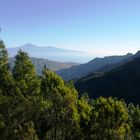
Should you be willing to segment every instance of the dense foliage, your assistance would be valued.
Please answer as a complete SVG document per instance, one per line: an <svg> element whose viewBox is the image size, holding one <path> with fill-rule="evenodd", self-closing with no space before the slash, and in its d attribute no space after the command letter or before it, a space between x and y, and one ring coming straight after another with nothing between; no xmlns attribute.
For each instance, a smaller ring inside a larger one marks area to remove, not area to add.
<svg viewBox="0 0 140 140"><path fill-rule="evenodd" d="M37 76L35 69L28 55L20 50L15 58L16 59L14 69L13 67L13 72L10 72L8 65L8 56L3 42L0 40L0 140L127 140L140 139L140 107L132 104L126 105L124 101L116 99L111 97L107 98L99 97L98 99L94 100L89 99L87 95L84 95L79 98L77 92L73 86L71 82L66 83L58 76L56 74L45 67L42 72L42 76Z"/></svg>

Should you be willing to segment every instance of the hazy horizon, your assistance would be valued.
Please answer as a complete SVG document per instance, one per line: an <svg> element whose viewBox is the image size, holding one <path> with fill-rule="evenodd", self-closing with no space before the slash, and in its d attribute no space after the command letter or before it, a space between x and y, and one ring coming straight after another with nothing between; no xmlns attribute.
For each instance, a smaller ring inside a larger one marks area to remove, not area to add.
<svg viewBox="0 0 140 140"><path fill-rule="evenodd" d="M0 26L2 29L0 36L4 41L7 47L16 47L21 46L29 42L36 45L41 46L51 46L64 49L88 52L92 53L96 56L123 55L129 53L136 53L140 48L140 33L140 17L140 1L136 0L116 0L118 1L106 0L107 1L101 0L96 1L90 0L85 1L83 0L40 0L42 1L36 0L37 1L31 0L1 0L0 9L0 18L1 16Z"/></svg>

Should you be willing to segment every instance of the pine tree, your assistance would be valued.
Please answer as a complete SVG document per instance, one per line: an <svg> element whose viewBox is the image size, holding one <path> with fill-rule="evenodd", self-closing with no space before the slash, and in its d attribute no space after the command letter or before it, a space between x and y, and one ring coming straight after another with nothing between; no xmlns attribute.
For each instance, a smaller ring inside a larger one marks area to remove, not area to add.
<svg viewBox="0 0 140 140"><path fill-rule="evenodd" d="M8 61L8 54L6 50L5 46L2 40L0 40L0 68L7 65Z"/></svg>
<svg viewBox="0 0 140 140"><path fill-rule="evenodd" d="M0 41L0 89L1 89L3 94L6 95L13 95L16 93L14 92L19 92L17 88L16 90L15 83L15 82L13 78L12 74L8 68L8 54L4 44L3 41Z"/></svg>
<svg viewBox="0 0 140 140"><path fill-rule="evenodd" d="M83 95L78 101L78 105L77 105L79 116L80 114L80 124L79 122L80 128L80 134L81 134L80 138L83 139L89 139L91 138L90 134L91 124L90 126L92 111L93 108L90 102L90 100L88 96L89 95Z"/></svg>
<svg viewBox="0 0 140 140"><path fill-rule="evenodd" d="M139 140L140 138L140 109L139 105L135 106L131 103L131 104L128 105L129 120L129 123L131 127L132 132L132 136L135 140Z"/></svg>
<svg viewBox="0 0 140 140"><path fill-rule="evenodd" d="M46 139L58 140L65 139L65 140L74 138L76 129L78 127L75 127L77 122L79 119L78 111L76 107L78 96L76 90L72 88L72 89L67 85L66 85L62 79L53 72L48 69L45 69L43 72L42 82L41 87L42 91L41 91L48 105L46 109L46 114L44 114L44 117L45 119L43 123L46 122L46 125L42 127L47 127L43 129L45 130L44 134L44 137L46 137Z"/></svg>
<svg viewBox="0 0 140 140"><path fill-rule="evenodd" d="M14 80L12 74L8 68L8 54L7 52L4 44L3 41L0 41L0 117L1 127L2 131L1 136L2 139L7 139L9 135L9 133L13 124L14 124L11 118L12 118L13 114L15 113L15 109L19 104L22 98L21 93L20 95L20 90L17 88Z"/></svg>
<svg viewBox="0 0 140 140"><path fill-rule="evenodd" d="M127 135L129 135L130 131L130 128L128 122L128 114L127 110L126 105L123 101L111 98L112 97L107 98L99 97L98 99L93 101L93 107L91 121L92 128L91 126L92 134L93 139L98 140L110 140L114 139L114 140L118 139L120 140L124 140Z"/></svg>
<svg viewBox="0 0 140 140"><path fill-rule="evenodd" d="M40 82L40 81L36 74L36 71L34 66L29 58L28 54L20 50L16 56L15 65L13 71L13 75L18 87L19 87L19 88L24 96L27 96L38 95L40 91L40 86L39 88Z"/></svg>

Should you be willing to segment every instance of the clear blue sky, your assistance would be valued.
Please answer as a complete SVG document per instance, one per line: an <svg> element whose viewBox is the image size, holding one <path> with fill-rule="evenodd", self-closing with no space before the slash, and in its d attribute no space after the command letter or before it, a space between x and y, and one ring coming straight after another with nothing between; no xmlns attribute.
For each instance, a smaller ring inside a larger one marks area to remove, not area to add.
<svg viewBox="0 0 140 140"><path fill-rule="evenodd" d="M128 52L135 52L140 49L140 0L0 0L0 25L2 29L1 37L5 42L8 48L9 47L19 46L29 42L38 45L44 46L49 45L61 48L79 50L83 51L92 52L98 56L114 54L124 54Z"/></svg>

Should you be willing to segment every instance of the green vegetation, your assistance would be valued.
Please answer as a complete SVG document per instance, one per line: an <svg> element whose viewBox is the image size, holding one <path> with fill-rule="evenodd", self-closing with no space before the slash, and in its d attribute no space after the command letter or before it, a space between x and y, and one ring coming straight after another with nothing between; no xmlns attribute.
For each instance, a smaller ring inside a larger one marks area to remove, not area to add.
<svg viewBox="0 0 140 140"><path fill-rule="evenodd" d="M15 65L12 73L9 69L8 64L8 56L3 42L0 40L0 140L134 140L140 139L140 107L132 104L126 105L124 101L116 99L111 97L107 98L100 97L95 100L89 99L88 95L84 95L78 98L78 93L73 86L71 82L66 83L58 76L56 74L45 67L43 71L41 76L37 76L35 69L29 57L25 52L19 51L15 59Z"/></svg>

